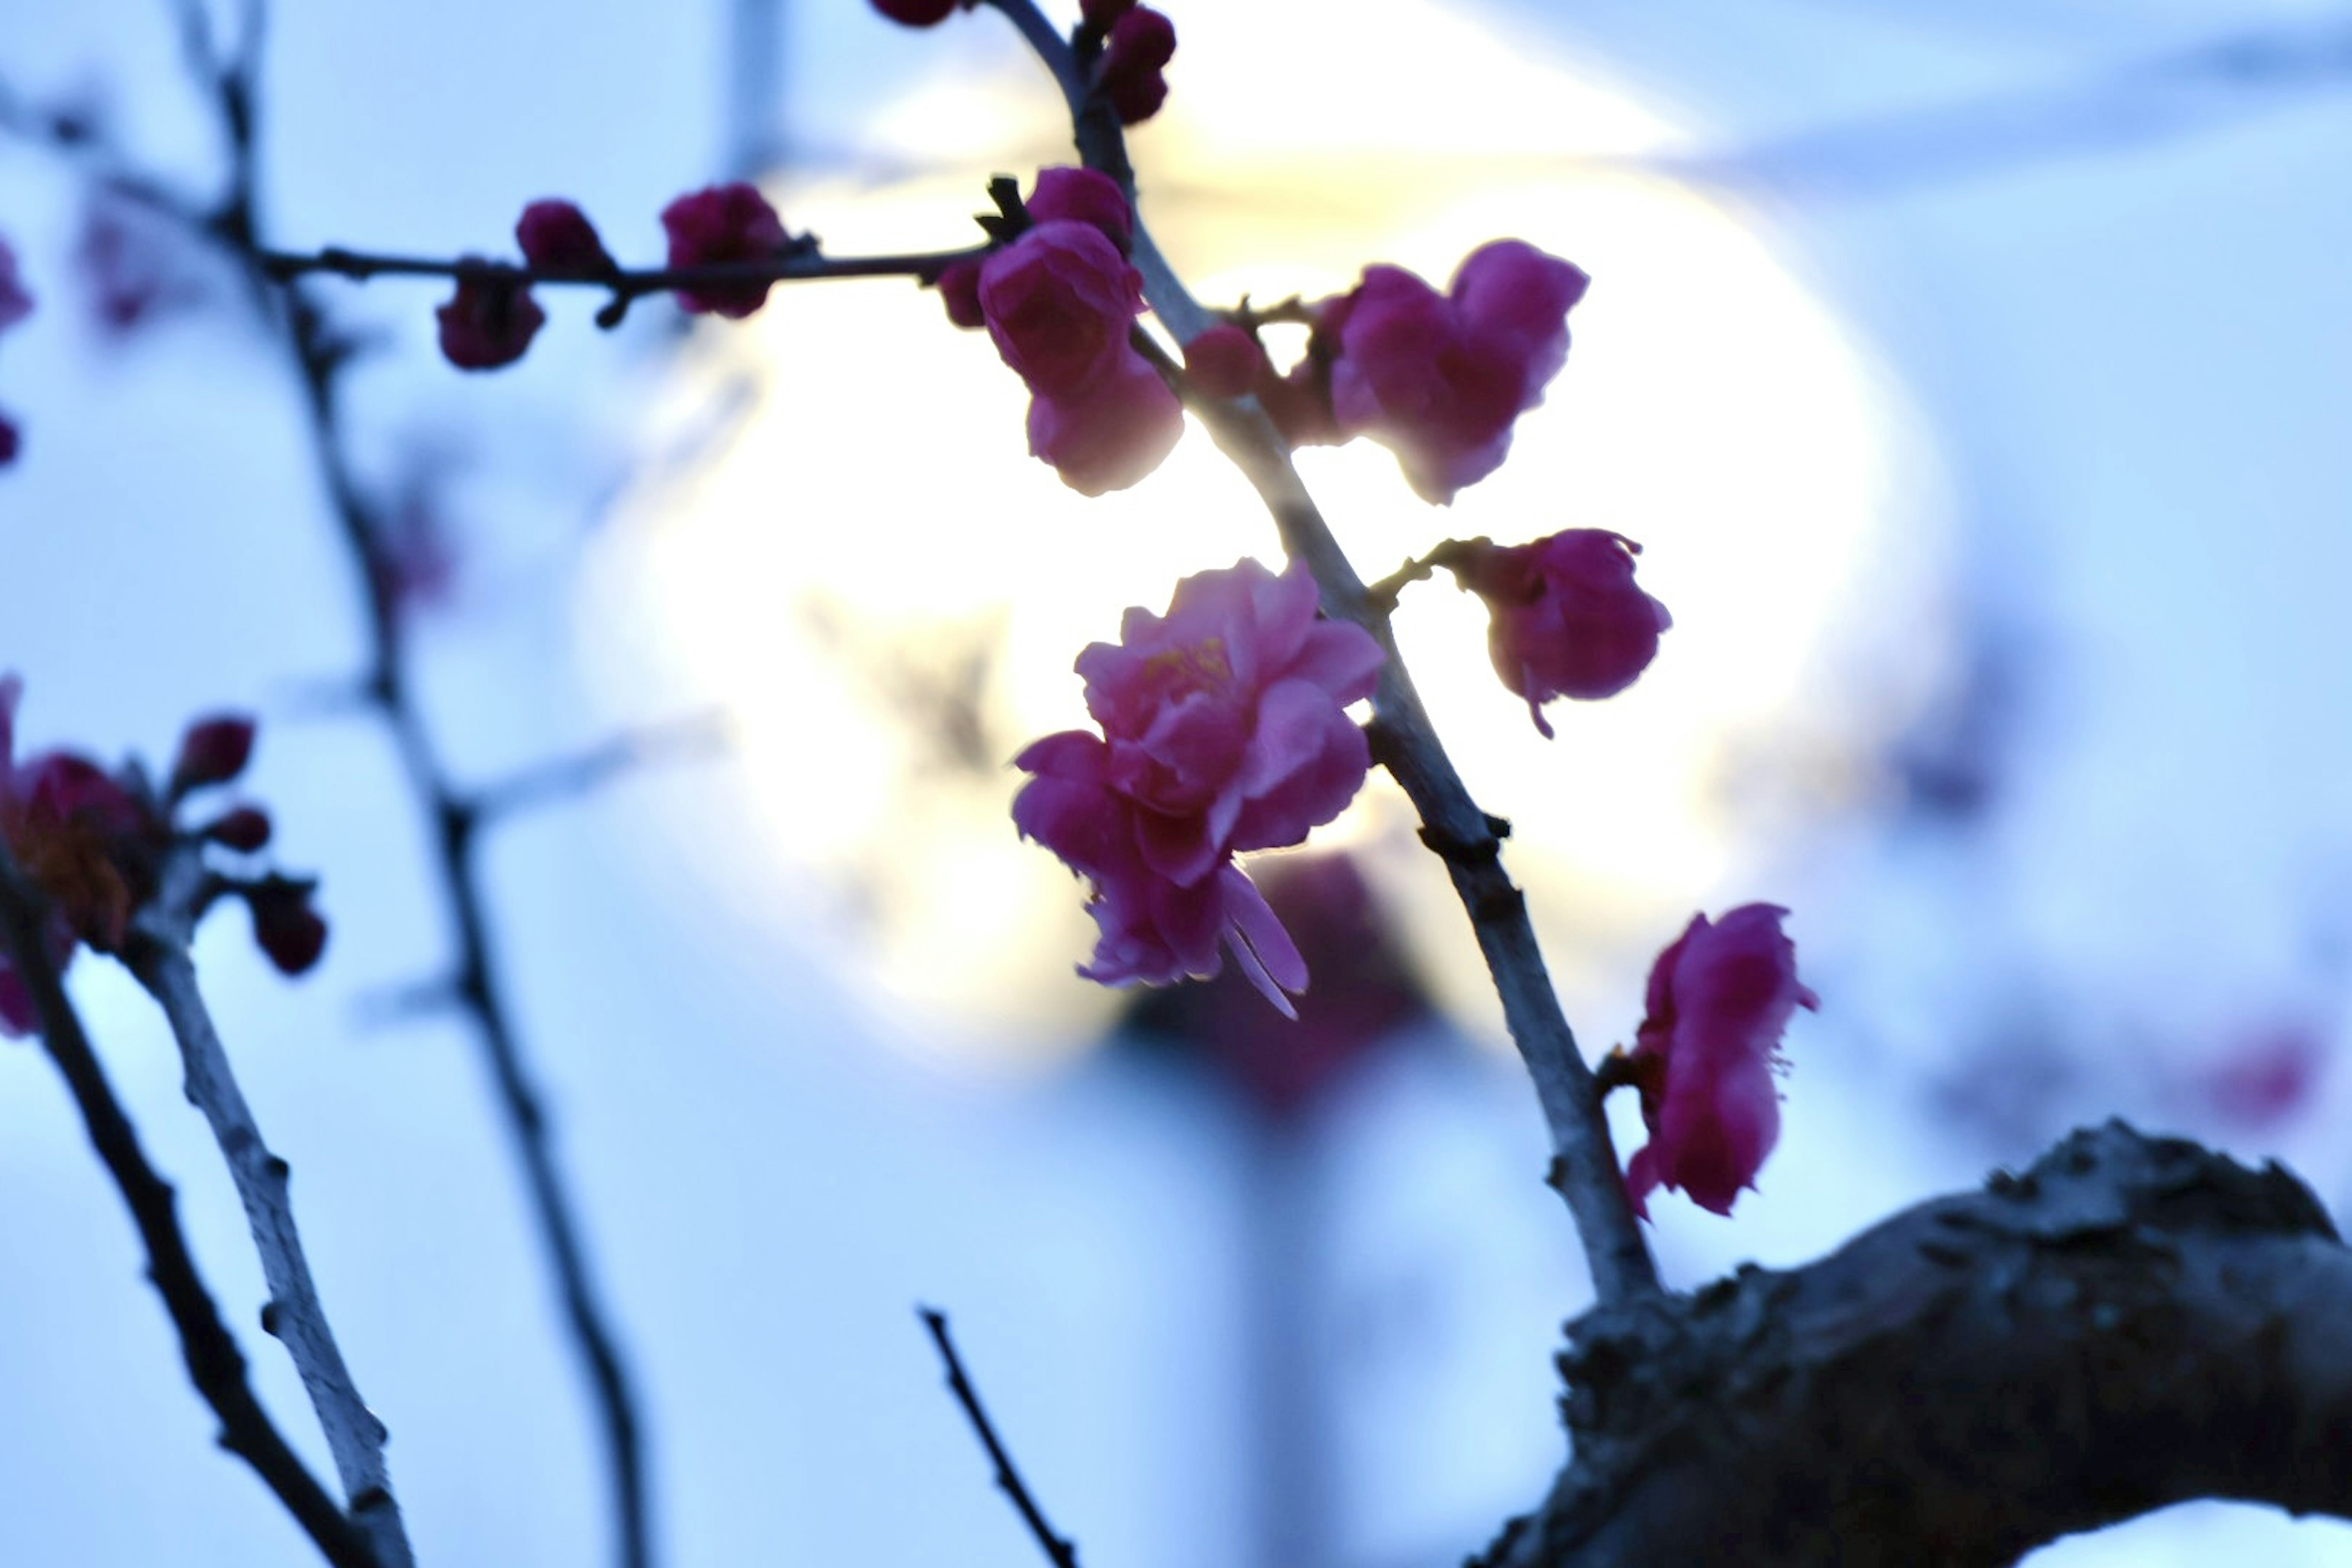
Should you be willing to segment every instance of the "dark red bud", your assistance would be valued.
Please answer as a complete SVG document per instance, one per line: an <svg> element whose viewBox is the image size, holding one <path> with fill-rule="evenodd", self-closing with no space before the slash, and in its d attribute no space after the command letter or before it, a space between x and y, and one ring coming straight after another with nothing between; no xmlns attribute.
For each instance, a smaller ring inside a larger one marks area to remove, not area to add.
<svg viewBox="0 0 2352 1568"><path fill-rule="evenodd" d="M272 837L272 823L267 812L256 806L241 805L232 809L203 830L204 837L228 848L245 853L253 853L266 847Z"/></svg>
<svg viewBox="0 0 2352 1568"><path fill-rule="evenodd" d="M255 739L256 722L250 717L231 714L215 716L192 723L184 735L173 770L171 789L175 795L192 789L227 783L240 775L248 764Z"/></svg>
<svg viewBox="0 0 2352 1568"><path fill-rule="evenodd" d="M614 264L592 223L576 205L562 199L541 199L527 205L516 226L516 238L524 257L533 268L548 274L578 277L598 277L614 270Z"/></svg>
<svg viewBox="0 0 2352 1568"><path fill-rule="evenodd" d="M1081 0L1082 16L1087 26L1097 31L1108 31L1120 17L1135 7L1136 0Z"/></svg>
<svg viewBox="0 0 2352 1568"><path fill-rule="evenodd" d="M290 976L305 973L320 960L327 940L328 927L310 904L310 889L302 884L273 880L252 887L247 893L257 943L277 969Z"/></svg>
<svg viewBox="0 0 2352 1568"><path fill-rule="evenodd" d="M908 26L930 26L944 20L958 7L959 0L872 0L874 8L887 17Z"/></svg>
<svg viewBox="0 0 2352 1568"><path fill-rule="evenodd" d="M470 273L459 276L454 296L436 310L439 346L448 362L462 370L483 371L503 367L521 358L546 317L528 289L511 278Z"/></svg>

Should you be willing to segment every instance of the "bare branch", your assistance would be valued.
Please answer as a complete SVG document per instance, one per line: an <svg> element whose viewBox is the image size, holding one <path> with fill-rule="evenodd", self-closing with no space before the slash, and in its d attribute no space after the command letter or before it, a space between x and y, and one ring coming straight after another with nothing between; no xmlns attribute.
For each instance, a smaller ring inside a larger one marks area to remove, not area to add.
<svg viewBox="0 0 2352 1568"><path fill-rule="evenodd" d="M367 1533L345 1514L289 1447L255 1395L246 1377L247 1363L202 1279L176 1216L174 1190L152 1169L66 994L44 938L45 916L4 842L0 842L0 941L36 1005L45 1049L68 1082L93 1145L129 1207L148 1258L148 1274L172 1319L192 1381L220 1420L220 1444L248 1463L336 1568L383 1568Z"/></svg>
<svg viewBox="0 0 2352 1568"><path fill-rule="evenodd" d="M582 752L533 765L477 792L472 803L478 819L489 824L562 800L577 798L638 769L672 763L699 760L723 753L732 742L732 731L727 713L716 710L619 733Z"/></svg>
<svg viewBox="0 0 2352 1568"><path fill-rule="evenodd" d="M1508 1525L1483 1568L1579 1568L1735 1560L1744 1564L2008 1564L2036 1544L2191 1498L2219 1496L2352 1518L2352 1257L2309 1189L2274 1164L2255 1173L2182 1141L2149 1139L2113 1122L2071 1135L2020 1177L1998 1173L1984 1191L1933 1200L1889 1219L1815 1264L1788 1273L1750 1268L1697 1292L1600 1308L1573 1325L1562 1365L1574 1458L1538 1514Z"/></svg>
<svg viewBox="0 0 2352 1568"><path fill-rule="evenodd" d="M951 1339L946 1314L932 1308L918 1309L931 1335L946 1367L947 1382L995 1467L995 1482L1013 1502L1047 1558L1058 1568L1079 1568L1075 1544L1056 1534L1028 1490L986 1414L977 1392L965 1373Z"/></svg>
<svg viewBox="0 0 2352 1568"><path fill-rule="evenodd" d="M211 1126L238 1193L270 1292L263 1327L287 1347L319 1418L355 1519L368 1533L382 1568L407 1568L414 1563L383 1453L388 1432L362 1398L346 1366L313 1281L289 1195L289 1166L268 1149L242 1093L196 983L188 946L206 893L200 846L184 842L166 856L158 894L136 916L123 961L164 1012L184 1059L185 1093Z"/></svg>
<svg viewBox="0 0 2352 1568"><path fill-rule="evenodd" d="M1387 653L1374 700L1374 757L1393 773L1422 817L1423 841L1444 858L1472 923L1503 1005L1508 1029L1532 1077L1555 1150L1551 1183L1565 1198L1578 1226L1599 1297L1604 1302L1656 1290L1656 1271L1628 1202L1597 1088L1560 1008L1520 894L1500 865L1500 822L1476 806L1440 742L1398 650L1384 608L1373 602L1293 466L1288 445L1253 398L1226 403L1194 398L1192 403L1225 454L1241 469L1271 511L1288 555L1307 564L1320 587L1324 613L1364 626ZM1052 70L1072 109L1078 149L1087 165L1119 180L1133 200L1133 179L1116 114L1086 87L1079 61L1029 0L989 0L1010 18ZM1160 258L1138 210L1133 253L1153 310L1181 342L1215 323Z"/></svg>

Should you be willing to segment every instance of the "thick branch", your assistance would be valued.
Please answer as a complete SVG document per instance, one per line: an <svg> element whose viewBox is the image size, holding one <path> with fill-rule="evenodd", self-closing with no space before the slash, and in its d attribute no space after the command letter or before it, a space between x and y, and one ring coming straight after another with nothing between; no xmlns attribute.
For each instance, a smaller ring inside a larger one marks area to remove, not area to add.
<svg viewBox="0 0 2352 1568"><path fill-rule="evenodd" d="M354 1517L367 1532L383 1568L405 1568L414 1562L383 1458L386 1429L362 1400L344 1362L315 1287L289 1197L289 1166L268 1149L242 1093L197 985L188 945L204 897L205 874L197 845L175 847L165 862L160 892L138 916L123 957L164 1013L183 1056L186 1098L205 1114L233 1177L260 1260L271 1300L263 1313L263 1327L285 1345L316 1411Z"/></svg>
<svg viewBox="0 0 2352 1568"><path fill-rule="evenodd" d="M4 844L0 844L0 942L34 1002L46 1050L68 1083L95 1149L121 1193L148 1257L147 1273L172 1319L192 1381L219 1419L221 1447L247 1460L336 1568L380 1568L369 1535L345 1515L278 1432L247 1382L246 1362L205 1288L177 1220L175 1192L152 1167L65 993L43 937L44 917Z"/></svg>
<svg viewBox="0 0 2352 1568"><path fill-rule="evenodd" d="M1788 1273L1750 1268L1696 1293L1599 1309L1570 1327L1565 1409L1577 1454L1538 1513L1511 1524L1483 1568L1587 1568L1675 1563L2004 1565L2039 1543L2195 1497L2224 1497L2352 1518L2352 1257L2307 1187L2273 1164L2253 1173L2187 1142L2149 1139L2113 1122L2073 1134L2021 1176L1998 1173L1984 1191L1931 1201L1893 1217L1816 1264Z"/></svg>
<svg viewBox="0 0 2352 1568"><path fill-rule="evenodd" d="M1444 860L1470 919L1503 1005L1507 1025L1534 1081L1554 1151L1551 1182L1570 1207L1602 1302L1655 1290L1655 1268L1629 1205L1598 1090L1554 993L1521 895L1499 863L1501 824L1475 805L1442 745L1396 647L1384 606L1372 601L1291 462L1289 446L1254 399L1229 403L1196 400L1194 408L1271 511L1288 555L1307 564L1320 588L1325 614L1363 626L1388 655L1373 700L1375 754L1402 785L1423 822L1423 838ZM1028 0L990 0L1015 24L1055 76L1072 110L1077 147L1087 164L1121 182L1133 203L1134 182L1117 117L1100 96L1090 93L1075 54ZM1160 257L1138 210L1133 253L1153 310L1181 342L1213 322Z"/></svg>

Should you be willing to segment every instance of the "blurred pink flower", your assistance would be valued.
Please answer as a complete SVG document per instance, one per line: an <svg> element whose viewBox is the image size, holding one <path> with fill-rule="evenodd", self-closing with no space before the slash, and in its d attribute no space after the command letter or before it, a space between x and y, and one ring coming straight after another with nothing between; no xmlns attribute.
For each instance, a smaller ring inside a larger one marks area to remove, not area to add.
<svg viewBox="0 0 2352 1568"><path fill-rule="evenodd" d="M1344 707L1370 695L1384 655L1361 627L1318 619L1315 582L1300 564L1277 577L1254 560L1183 579L1164 617L1130 608L1118 644L1091 644L1076 661L1100 735L1071 730L1034 742L1014 763L1034 776L1013 803L1015 826L1094 883L1089 909L1101 930L1093 960L1078 973L1104 984L1160 984L1219 972L1221 942L1277 1008L1292 1012L1284 992L1304 992L1308 976L1294 944L1233 858L1236 853L1294 845L1338 816L1361 785L1370 764L1367 741Z"/></svg>
<svg viewBox="0 0 2352 1568"><path fill-rule="evenodd" d="M710 187L675 198L663 211L660 217L668 238L667 265L673 269L768 260L778 257L789 246L789 237L777 212L751 184L737 182ZM772 280L755 279L676 291L680 306L689 312L712 312L733 320L747 317L763 306Z"/></svg>
<svg viewBox="0 0 2352 1568"><path fill-rule="evenodd" d="M871 0L874 9L888 18L908 26L927 27L943 21L960 6L969 8L977 0Z"/></svg>
<svg viewBox="0 0 2352 1568"><path fill-rule="evenodd" d="M0 237L0 331L4 331L22 321L33 310L34 300L24 285L15 252L4 237Z"/></svg>
<svg viewBox="0 0 2352 1568"><path fill-rule="evenodd" d="M1095 170L1072 166L1048 166L1040 170L1024 207L1034 225L1065 220L1087 223L1103 231L1124 255L1131 247L1133 216L1129 203L1116 182Z"/></svg>
<svg viewBox="0 0 2352 1568"><path fill-rule="evenodd" d="M1785 909L1759 903L1737 907L1711 924L1702 913L1656 960L1648 982L1647 1012L1630 1058L1650 1140L1628 1163L1625 1180L1635 1211L1646 1216L1645 1195L1663 1184L1717 1215L1727 1215L1739 1190L1748 1186L1779 1138L1779 1098L1774 1078L1780 1041L1795 1007L1818 1008L1818 997L1797 979L1794 945L1780 929Z"/></svg>
<svg viewBox="0 0 2352 1568"><path fill-rule="evenodd" d="M1123 124L1132 125L1151 118L1164 103L1168 89L1163 72L1174 54L1177 36L1168 16L1140 4L1124 9L1108 26L1107 41L1097 67L1097 86L1109 100Z"/></svg>
<svg viewBox="0 0 2352 1568"><path fill-rule="evenodd" d="M1240 326L1228 322L1212 327L1183 346L1187 376L1201 392L1212 397L1234 398L1247 393L1268 367L1265 354L1255 337Z"/></svg>
<svg viewBox="0 0 2352 1568"><path fill-rule="evenodd" d="M1055 466L1066 483L1090 496L1133 485L1156 468L1182 434L1180 400L1129 340L1134 319L1144 309L1140 277L1107 233L1090 223L1057 218L1034 226L982 263L977 297L990 333L1004 361L1021 375L1034 396L1028 425L1032 454Z"/></svg>
<svg viewBox="0 0 2352 1568"><path fill-rule="evenodd" d="M436 309L438 343L445 357L453 366L468 371L486 371L511 364L523 356L546 318L528 288L513 280L512 275L503 278L469 273L458 276L453 296Z"/></svg>
<svg viewBox="0 0 2352 1568"><path fill-rule="evenodd" d="M1548 739L1554 733L1540 707L1557 695L1588 700L1608 698L1630 686L1655 658L1661 634L1673 624L1664 605L1635 584L1633 558L1640 546L1607 530L1567 530L1524 545L1499 547L1484 539L1470 542L1445 562L1463 589L1479 594L1491 610L1489 654L1503 685L1527 700L1535 727Z"/></svg>
<svg viewBox="0 0 2352 1568"><path fill-rule="evenodd" d="M558 198L546 198L527 205L514 229L518 244L529 266L541 272L558 276L597 277L613 271L615 266L591 221L574 203Z"/></svg>
<svg viewBox="0 0 2352 1568"><path fill-rule="evenodd" d="M1459 489L1493 473L1506 458L1516 417L1540 404L1545 387L1565 361L1569 340L1566 317L1590 283L1581 269L1515 239L1482 246L1457 268L1449 294L1441 295L1417 276L1391 265L1367 268L1356 290L1326 303L1315 330L1314 349L1298 374L1308 380L1328 375L1329 404L1340 438L1367 434L1396 450L1410 484L1428 501L1447 505Z"/></svg>

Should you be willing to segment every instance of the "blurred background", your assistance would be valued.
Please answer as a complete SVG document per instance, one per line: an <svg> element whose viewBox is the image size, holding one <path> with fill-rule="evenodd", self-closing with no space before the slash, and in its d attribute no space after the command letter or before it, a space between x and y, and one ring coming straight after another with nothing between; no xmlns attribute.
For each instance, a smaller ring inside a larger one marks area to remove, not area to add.
<svg viewBox="0 0 2352 1568"><path fill-rule="evenodd" d="M1479 606L1436 584L1407 595L1400 635L1474 792L1499 813L1587 1050L1631 1038L1647 961L1699 909L1780 902L1822 1010L1791 1030L1781 1147L1729 1221L1663 1200L1654 1234L1673 1281L1811 1258L1873 1220L2111 1113L2294 1164L2333 1206L2352 1196L2344 1026L2352 939L2352 13L2313 0L1703 0L1688 5L1179 0L1169 109L1133 136L1147 218L1206 299L1336 291L1375 259L1440 278L1483 239L1520 235L1591 271L1569 365L1500 473L1436 512L1369 446L1304 454L1307 475L1368 576L1446 536L1618 529L1677 623L1646 678L1540 740L1487 668ZM1441 872L1380 780L1312 853L1263 862L1319 975L1299 1029L1220 986L1133 997L1073 977L1091 939L1077 884L1008 825L1013 751L1083 717L1071 657L1189 572L1277 551L1263 512L1196 431L1149 485L1085 502L1023 453L1019 383L908 282L789 287L740 329L645 305L612 335L570 294L519 367L461 377L434 353L429 284L319 285L363 354L344 381L351 452L394 537L420 704L461 780L488 782L636 725L721 711L733 743L504 823L485 849L498 950L646 1407L664 1563L1034 1563L950 1400L912 1308L940 1304L1033 1485L1087 1562L1129 1568L1418 1568L1458 1562L1539 1495L1562 1457L1549 1356L1588 1293L1533 1107ZM27 679L21 742L161 756L190 713L234 704L265 716L253 791L276 809L282 864L320 874L335 938L320 972L287 985L225 912L197 955L251 1100L295 1178L314 1264L427 1563L583 1564L607 1552L595 1437L466 1020L411 1005L451 954L421 816L382 725L334 699L362 666L365 615L319 494L294 379L221 264L18 136L0 140L0 219L40 308L0 346L0 398L26 436L0 486L0 665ZM626 263L655 261L669 197L740 174L838 253L966 245L987 176L1069 157L1051 85L992 11L909 32L856 0L476 0L279 7L261 71L262 207L278 244L501 254L524 201L572 197ZM291 1565L311 1549L210 1436L119 1207L46 1060L0 1049L0 1563ZM154 0L0 0L0 104L75 117L199 197L217 187L224 147ZM117 970L85 959L72 984L282 1423L318 1453L291 1369L252 1326L263 1293L241 1218L156 1016ZM2036 1563L2352 1563L2352 1528L2201 1504L2048 1549Z"/></svg>

